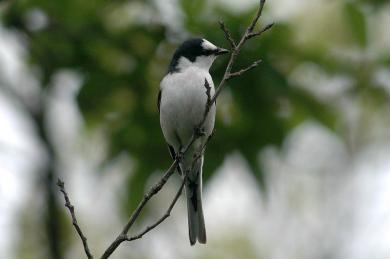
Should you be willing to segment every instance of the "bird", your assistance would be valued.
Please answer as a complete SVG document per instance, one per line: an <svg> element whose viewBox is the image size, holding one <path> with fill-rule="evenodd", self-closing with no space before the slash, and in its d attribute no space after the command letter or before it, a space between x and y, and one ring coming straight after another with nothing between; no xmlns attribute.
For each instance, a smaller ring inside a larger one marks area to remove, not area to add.
<svg viewBox="0 0 390 259"><path fill-rule="evenodd" d="M202 38L193 38L185 41L176 49L169 65L167 73L160 82L160 86L157 105L159 112L161 129L164 137L168 145L169 153L174 160L179 156L179 163L178 170L182 177L186 175L185 182L185 193L187 201L188 220L189 238L191 246L198 242L204 245L207 241L204 217L202 205L202 188L203 146L211 135L214 127L216 110L216 103L211 104L207 115L201 128L199 127L205 115L206 104L208 103L215 92L214 84L211 76L209 70L216 58L221 55L230 52L226 49L218 47L207 40ZM184 150L196 131L200 134L184 154ZM193 158L198 155L198 159Z"/></svg>

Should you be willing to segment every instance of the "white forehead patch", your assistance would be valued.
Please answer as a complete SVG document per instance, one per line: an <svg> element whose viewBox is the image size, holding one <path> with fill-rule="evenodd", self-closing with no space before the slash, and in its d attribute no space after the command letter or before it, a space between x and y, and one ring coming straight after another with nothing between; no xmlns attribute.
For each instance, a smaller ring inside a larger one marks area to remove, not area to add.
<svg viewBox="0 0 390 259"><path fill-rule="evenodd" d="M210 50L214 50L218 48L213 44L205 39L203 39L203 41L201 45L202 45L203 49Z"/></svg>

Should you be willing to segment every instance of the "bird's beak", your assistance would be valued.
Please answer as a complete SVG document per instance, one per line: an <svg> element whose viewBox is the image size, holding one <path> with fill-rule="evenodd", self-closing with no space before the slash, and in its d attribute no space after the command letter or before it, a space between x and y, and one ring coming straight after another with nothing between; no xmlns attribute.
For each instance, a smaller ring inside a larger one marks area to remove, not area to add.
<svg viewBox="0 0 390 259"><path fill-rule="evenodd" d="M215 53L216 56L222 55L230 52L229 51L229 50L222 48L218 48Z"/></svg>

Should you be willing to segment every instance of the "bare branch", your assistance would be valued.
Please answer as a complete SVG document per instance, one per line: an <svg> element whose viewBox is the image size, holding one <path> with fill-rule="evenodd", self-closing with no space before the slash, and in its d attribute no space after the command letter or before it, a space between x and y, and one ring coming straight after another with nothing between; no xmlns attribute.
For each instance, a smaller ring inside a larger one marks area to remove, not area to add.
<svg viewBox="0 0 390 259"><path fill-rule="evenodd" d="M143 199L131 216L128 222L124 228L122 232L123 234L127 234L127 233L139 215L141 211L151 197L158 193L165 184L171 175L174 173L179 161L180 160L176 159L169 169L159 181L159 182L150 188L147 194L145 194Z"/></svg>
<svg viewBox="0 0 390 259"><path fill-rule="evenodd" d="M259 7L255 16L246 30L244 34L241 38L239 42L233 50L230 55L230 58L223 77L217 88L215 93L212 99L212 102L216 101L226 81L233 77L230 75L234 74L233 75L234 78L236 72L231 74L231 71L234 63L241 49L245 43L248 39L253 38L249 36L247 36L252 34L255 26L262 13L265 2L265 0L260 0L259 5ZM257 66L258 65L253 65L257 62L251 65L248 69L243 69L245 70L240 73L240 75L249 70ZM273 23L271 26L269 24L265 29L267 30L272 27Z"/></svg>
<svg viewBox="0 0 390 259"><path fill-rule="evenodd" d="M257 32L255 32L249 33L246 37L246 39L249 39L253 37L259 36L263 33L270 29L274 24L275 23L270 23L261 30Z"/></svg>
<svg viewBox="0 0 390 259"><path fill-rule="evenodd" d="M101 259L108 258L116 249L122 242L127 240L127 234L130 229L138 217L140 213L149 200L156 194L158 193L168 180L170 176L174 173L179 163L179 159L177 157L172 164L159 181L153 186L149 190L147 194L146 193L136 209L131 216L128 222L122 231L114 241L109 246L101 257Z"/></svg>
<svg viewBox="0 0 390 259"><path fill-rule="evenodd" d="M262 61L261 59L259 60L258 60L254 62L249 66L236 72L233 72L229 74L226 80L229 80L234 77L240 76L244 73L258 66Z"/></svg>
<svg viewBox="0 0 390 259"><path fill-rule="evenodd" d="M256 15L252 21L250 25L247 29L246 35L247 34L248 34L252 32L256 24L262 13L265 2L265 0L260 0L259 5L259 7L257 11Z"/></svg>
<svg viewBox="0 0 390 259"><path fill-rule="evenodd" d="M209 104L211 99L211 88L206 78L205 81L204 85L206 89L207 100L207 104Z"/></svg>
<svg viewBox="0 0 390 259"><path fill-rule="evenodd" d="M225 34L226 39L228 40L231 46L231 48L232 50L236 48L236 44L235 41L231 35L229 30L228 29L225 25L223 21L219 21L220 27L223 31Z"/></svg>
<svg viewBox="0 0 390 259"><path fill-rule="evenodd" d="M214 129L210 135L208 137L206 141L199 152L196 154L195 155L192 162L192 168L194 168L195 164L196 161L200 159L203 155L207 146L207 145L214 135L216 130Z"/></svg>
<svg viewBox="0 0 390 259"><path fill-rule="evenodd" d="M194 133L183 151L178 154L174 161L158 182L149 189L131 216L121 232L113 242L109 246L101 257L103 259L110 257L120 244L125 241L131 241L142 238L146 234L163 222L168 217L181 194L184 187L187 175L186 174L181 185L175 196L164 215L151 225L146 227L142 232L133 236L129 236L128 233L148 201L161 190L168 180L170 176L174 173L180 162L183 156L189 149L197 139L204 135L203 130L203 126L211 107L216 101L226 81L234 77L240 76L244 73L258 66L261 60L256 61L251 65L236 72L231 72L234 63L241 49L247 40L253 37L261 35L265 31L271 28L273 24L268 25L262 30L258 32L253 32L255 26L262 12L265 0L260 0L259 7L255 16L238 43L236 44L229 31L223 22L220 22L220 28L224 31L225 36L232 48L229 61L226 67L224 75L213 96L211 96L211 88L206 79L204 85L206 89L207 101L205 105L205 111L201 122L194 129ZM92 257L86 244L86 239L82 233L75 219L73 207L70 203L65 192L59 183L61 190L64 194L66 205L70 210L75 227L83 242L86 253L89 259ZM209 141L213 134L211 134L203 145L199 153L194 156L194 162L201 158ZM63 182L59 182L63 187Z"/></svg>
<svg viewBox="0 0 390 259"><path fill-rule="evenodd" d="M105 259L109 257L123 241L127 241L129 239L127 234L130 229L135 222L143 208L151 198L159 192L174 172L179 164L181 158L189 149L196 140L201 136L195 134L195 131L189 142L186 146L181 155L177 156L174 161L169 168L165 173L161 179L153 186L149 190L131 216L128 222L122 231L114 241L109 246L101 257L101 259ZM166 219L168 217L164 217L156 226ZM172 206L173 207L176 202L174 202Z"/></svg>
<svg viewBox="0 0 390 259"><path fill-rule="evenodd" d="M201 124L200 125L204 123L204 121L207 116L212 105L211 98L211 88L206 78L205 81L204 85L206 89L207 100L206 102L205 109L203 117L204 118Z"/></svg>
<svg viewBox="0 0 390 259"><path fill-rule="evenodd" d="M217 89L212 98L211 96L209 83L205 79L205 84L207 99L204 116L197 129L195 129L191 139L182 154L178 156L160 181L156 185L151 188L130 218L130 219L121 233L105 252L101 258L102 259L108 258L115 250L121 242L128 240L130 241L138 238L130 238L126 235L134 223L143 208L151 197L161 190L161 189L171 175L172 175L179 163L181 156L185 154L191 146L202 134L197 134L197 130L199 131L203 126L211 107L216 101L224 85L228 79L238 76L255 67L261 62L257 61L250 66L237 72L230 73L234 62L241 49L248 38L248 35L252 33L255 26L262 12L265 0L260 0L260 5L255 17L237 45L235 43L224 23L220 21L221 29L224 31L228 41L234 47L223 77ZM156 222L156 226L166 219L168 217L163 217ZM147 227L144 234L140 234L134 237L140 236L139 238L149 231ZM206 143L202 148L202 154L208 142L208 141ZM170 205L174 206L175 202ZM198 156L197 160L202 156Z"/></svg>
<svg viewBox="0 0 390 259"><path fill-rule="evenodd" d="M143 236L144 235L153 229L160 224L167 218L169 217L172 210L177 201L181 194L184 187L187 176L186 174L182 181L182 183L174 198L164 215L153 224L147 227L140 233L131 237L127 237L126 241L131 241L142 238Z"/></svg>
<svg viewBox="0 0 390 259"><path fill-rule="evenodd" d="M93 256L90 251L88 246L87 239L83 233L79 225L78 224L77 219L75 213L74 207L71 203L65 188L64 182L59 179L58 178L57 185L60 189L60 190L63 194L65 201L65 207L67 207L71 215L73 225L81 239L83 244L84 250L88 259L93 259Z"/></svg>

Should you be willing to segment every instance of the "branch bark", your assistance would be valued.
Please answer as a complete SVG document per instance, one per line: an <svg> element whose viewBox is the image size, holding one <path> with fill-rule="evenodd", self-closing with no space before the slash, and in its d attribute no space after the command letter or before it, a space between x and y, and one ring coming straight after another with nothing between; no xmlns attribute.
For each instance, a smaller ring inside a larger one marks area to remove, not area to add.
<svg viewBox="0 0 390 259"><path fill-rule="evenodd" d="M162 177L155 185L151 187L138 206L131 216L128 222L125 226L122 231L117 237L110 245L105 251L101 257L101 259L105 259L109 257L117 248L122 242L127 241L131 241L139 238L132 238L128 236L128 232L135 222L144 207L151 198L159 192L171 176L176 170L182 157L189 149L199 136L194 132L189 142L181 155L177 156L174 161L169 168ZM141 237L155 227L164 221L170 215L170 211L172 210L178 198L182 192L183 187L182 187L180 187L178 193L175 197L170 207L172 208L168 209L168 214L165 218L165 215L152 225L154 227L149 227L139 235ZM183 186L186 176L185 176L183 180L182 186Z"/></svg>
<svg viewBox="0 0 390 259"><path fill-rule="evenodd" d="M159 181L159 182L150 188L147 194L144 195L144 197L136 209L131 216L128 222L122 231L113 242L109 246L101 257L101 259L105 259L109 257L116 249L122 242L130 239L127 234L130 229L135 222L143 208L152 197L159 192L168 180L170 176L174 173L179 163L179 158L176 158L170 167L165 173L163 177ZM175 198L173 203L172 208L176 202ZM146 233L150 230L144 232L141 237ZM180 188L180 196L182 188Z"/></svg>
<svg viewBox="0 0 390 259"><path fill-rule="evenodd" d="M225 84L228 80L234 77L240 76L246 72L256 67L260 64L261 60L257 60L247 67L235 72L231 72L235 61L246 41L256 36L260 36L264 32L268 30L272 27L273 23L268 25L263 29L257 32L253 31L261 15L266 0L260 0L259 7L255 16L237 44L231 35L225 24L221 20L220 27L231 47L231 52L229 60L222 79L219 84L213 96L211 96L209 83L205 81L204 86L206 90L207 100L205 107L205 111L202 120L194 130L192 137L182 153L178 154L174 161L158 182L150 188L141 201L136 209L132 214L121 232L113 242L108 247L100 258L105 259L109 258L122 242L136 240L141 238L160 224L169 217L171 212L182 192L187 175L184 175L181 185L164 215L151 225L148 226L138 234L131 236L127 234L137 219L143 209L150 199L160 191L174 172L178 166L182 157L199 137L203 136L202 131L203 126L211 107L214 104ZM73 224L82 240L86 254L88 259L93 258L89 251L86 239L77 223L73 207L70 203L64 188L63 182L59 181L59 187L64 196L66 202L65 205L69 210L72 216ZM211 137L211 135L202 147L199 154L194 157L194 162L201 157Z"/></svg>
<svg viewBox="0 0 390 259"><path fill-rule="evenodd" d="M223 21L219 21L220 26L221 30L225 33L225 37L228 41L229 42L232 49L235 49L236 47L236 43L232 36L231 36L230 32L226 26L225 25Z"/></svg>
<svg viewBox="0 0 390 259"><path fill-rule="evenodd" d="M129 237L125 240L127 241L131 241L142 238L145 234L153 229L161 223L167 218L169 217L172 210L177 201L181 194L184 187L187 176L186 174L179 189L174 197L174 198L164 215L153 224L149 226L148 226L140 233L131 237Z"/></svg>
<svg viewBox="0 0 390 259"><path fill-rule="evenodd" d="M87 239L83 233L77 221L77 219L75 213L74 207L71 203L65 188L64 182L59 179L58 178L57 184L64 197L65 203L65 207L67 207L71 215L73 225L81 239L83 244L84 250L88 259L93 259L93 256L90 251L88 246Z"/></svg>
<svg viewBox="0 0 390 259"><path fill-rule="evenodd" d="M261 59L259 60L258 60L254 62L249 66L236 72L233 72L229 73L226 79L227 80L229 80L234 77L240 76L244 73L258 66L262 61Z"/></svg>
<svg viewBox="0 0 390 259"><path fill-rule="evenodd" d="M244 34L241 38L238 44L235 44L233 38L231 36L226 26L223 21L220 21L220 28L224 31L225 37L228 41L232 47L231 48L231 53L230 58L223 77L220 83L217 88L215 93L212 99L212 103L217 99L226 81L234 77L241 75L251 69L257 66L261 61L256 61L248 67L241 70L237 72L231 72L234 63L237 57L240 52L246 41L252 38L254 28L258 21L262 13L265 2L265 0L260 0L259 7L255 16L246 30ZM271 23L266 26L258 35L259 35L268 30L274 25ZM233 46L231 42L234 42Z"/></svg>

